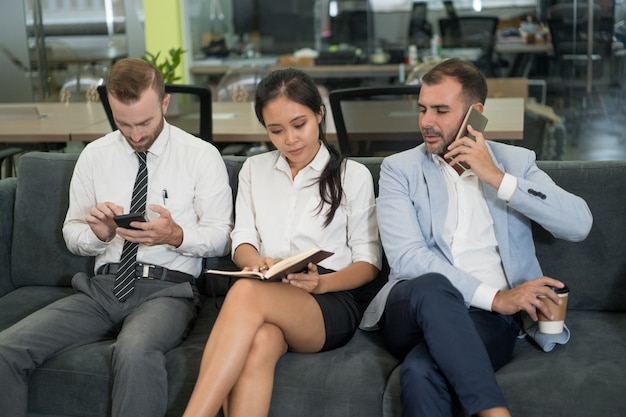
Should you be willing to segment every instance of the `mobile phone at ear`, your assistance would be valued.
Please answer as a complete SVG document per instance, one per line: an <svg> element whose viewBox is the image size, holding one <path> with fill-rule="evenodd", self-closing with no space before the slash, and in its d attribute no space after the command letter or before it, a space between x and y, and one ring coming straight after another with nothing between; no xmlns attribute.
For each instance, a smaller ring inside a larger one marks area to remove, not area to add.
<svg viewBox="0 0 626 417"><path fill-rule="evenodd" d="M134 221L143 222L147 221L142 213L130 213L128 214L114 216L113 218L116 223L118 227L122 227L128 229L139 230L129 225Z"/></svg>
<svg viewBox="0 0 626 417"><path fill-rule="evenodd" d="M467 135L471 140L476 140L476 138L468 132L467 127L469 124L476 131L483 132L487 124L488 120L483 114L474 107L470 106L462 122L458 132L456 136L455 140L458 140ZM461 162L457 163L466 170L470 168L467 164Z"/></svg>

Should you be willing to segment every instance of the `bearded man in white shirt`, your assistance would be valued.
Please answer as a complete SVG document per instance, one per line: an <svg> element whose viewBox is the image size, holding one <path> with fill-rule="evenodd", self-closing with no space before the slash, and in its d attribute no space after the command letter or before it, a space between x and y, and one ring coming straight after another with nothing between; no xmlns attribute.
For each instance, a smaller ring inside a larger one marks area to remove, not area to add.
<svg viewBox="0 0 626 417"><path fill-rule="evenodd" d="M404 417L454 416L460 410L463 415L501 417L511 416L493 373L510 360L516 340L522 328L534 336L538 310L551 317L546 302L561 302L551 287L562 288L563 282L543 275L535 254L530 221L536 222L557 237L578 242L586 237L592 225L592 217L586 202L556 185L535 163L535 153L524 148L486 141L481 133L469 126L468 131L476 140L467 136L455 141L456 134L470 106L482 112L487 94L487 86L483 74L470 62L451 58L439 64L423 76L418 103L420 109L419 124L425 142L416 148L390 156L381 165L377 214L382 243L391 269L390 279L370 304L361 323L363 330L380 327L388 349L403 362L401 372L401 399ZM563 333L535 339L545 351L569 339L569 331L566 326ZM459 162L469 166L468 170L461 169Z"/></svg>
<svg viewBox="0 0 626 417"><path fill-rule="evenodd" d="M95 256L95 277L78 272L71 281L76 293L47 306L0 333L0 415L18 417L27 415L27 376L48 358L66 348L116 337L112 353L114 380L112 391L112 416L163 416L166 412L168 393L165 354L181 342L197 312L199 300L195 281L201 272L203 257L222 256L229 252L232 223L232 196L226 169L218 150L210 144L167 123L164 117L170 98L165 92L163 78L154 66L142 60L129 58L115 63L107 82L107 94L115 122L119 129L87 145L78 159L70 185L70 202L63 228L64 239L70 251L82 256ZM128 213L135 202L135 194L144 196L140 209L147 221L130 223L131 228L117 227L113 216ZM126 241L137 244L135 253L130 257L127 280L121 287L115 283L125 264L120 262ZM142 170L142 187L136 187Z"/></svg>

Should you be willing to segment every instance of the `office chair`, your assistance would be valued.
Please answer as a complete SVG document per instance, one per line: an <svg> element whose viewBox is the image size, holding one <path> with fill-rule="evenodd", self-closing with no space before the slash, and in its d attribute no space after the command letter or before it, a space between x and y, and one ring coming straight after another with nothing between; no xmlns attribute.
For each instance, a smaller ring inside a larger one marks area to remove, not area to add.
<svg viewBox="0 0 626 417"><path fill-rule="evenodd" d="M13 169L15 165L14 160L15 156L22 153L23 149L16 147L10 147L8 148L0 149L0 167L6 158L5 177L11 177L13 174Z"/></svg>
<svg viewBox="0 0 626 417"><path fill-rule="evenodd" d="M495 60L496 33L499 20L498 16L481 16L461 16L454 18L443 18L439 20L439 27L442 40L442 47L447 48L479 48L483 51L480 57L475 63L483 72L486 76L493 77L498 75L496 69L500 66L499 62Z"/></svg>
<svg viewBox="0 0 626 417"><path fill-rule="evenodd" d="M172 95L170 102L170 108L175 103L171 102L179 99L188 98L187 102L179 101L181 108L191 107L191 111L186 111L176 114L166 114L166 117L170 123L190 133L195 135L208 142L212 142L212 94L209 88L200 86L179 84L165 84L165 92ZM106 92L106 85L97 86L97 90L111 126L113 130L117 130ZM199 112L195 111L195 103L199 101ZM180 96L175 99L175 95Z"/></svg>
<svg viewBox="0 0 626 417"><path fill-rule="evenodd" d="M83 66L70 74L63 84L59 92L59 100L62 102L95 102L99 100L99 96L97 90L98 86L104 84L107 74L106 69L99 65L93 64Z"/></svg>
<svg viewBox="0 0 626 417"><path fill-rule="evenodd" d="M220 79L216 88L216 101L221 102L253 102L255 96L256 88L259 83L270 71L264 67L252 66L245 66L240 68L230 68Z"/></svg>
<svg viewBox="0 0 626 417"><path fill-rule="evenodd" d="M432 36L432 28L427 18L427 2L418 1L413 3L410 19L408 37L409 44L415 45L419 48L428 48L430 44L430 39Z"/></svg>
<svg viewBox="0 0 626 417"><path fill-rule="evenodd" d="M341 152L345 156L383 156L414 147L423 142L418 123L419 111L417 104L417 99L420 89L420 85L389 85L380 87L371 86L332 90L329 94L329 99L332 115L336 130L337 138Z"/></svg>

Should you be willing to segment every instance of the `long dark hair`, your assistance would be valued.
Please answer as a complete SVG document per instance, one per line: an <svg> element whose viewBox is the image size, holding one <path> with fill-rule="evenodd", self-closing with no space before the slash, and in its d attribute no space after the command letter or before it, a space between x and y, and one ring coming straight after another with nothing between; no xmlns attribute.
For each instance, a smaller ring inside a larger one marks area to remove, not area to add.
<svg viewBox="0 0 626 417"><path fill-rule="evenodd" d="M262 112L267 103L279 97L283 96L292 101L310 108L316 114L322 114L322 118L318 126L319 134L319 139L326 147L330 154L330 159L318 179L318 183L321 200L318 213L322 211L324 204L330 205L325 217L324 228L330 224L341 202L343 191L341 179L342 167L344 159L340 152L333 146L329 144L325 134L326 111L321 95L313 79L302 71L291 68L273 71L261 80L256 89L255 102L255 113L260 123L265 127L265 123Z"/></svg>

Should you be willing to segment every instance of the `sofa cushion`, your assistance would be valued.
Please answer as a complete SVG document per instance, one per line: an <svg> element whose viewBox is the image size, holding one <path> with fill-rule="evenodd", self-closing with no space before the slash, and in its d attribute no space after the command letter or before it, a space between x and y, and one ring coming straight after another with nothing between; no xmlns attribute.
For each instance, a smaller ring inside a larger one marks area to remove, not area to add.
<svg viewBox="0 0 626 417"><path fill-rule="evenodd" d="M572 337L566 345L559 345L550 353L543 352L526 340L518 341L513 359L495 374L510 406L512 415L528 417L588 417L592 416L615 417L623 417L626 409L624 370L626 366L626 355L617 353L626 346L626 313L619 313L584 311L568 311L567 323L572 332Z"/></svg>
<svg viewBox="0 0 626 417"><path fill-rule="evenodd" d="M15 204L11 262L11 279L15 287L34 285L69 286L73 275L80 270L93 275L93 258L74 255L67 250L62 234L62 227L68 206L69 194L69 185L78 154L30 152L19 159Z"/></svg>
<svg viewBox="0 0 626 417"><path fill-rule="evenodd" d="M622 417L626 408L625 386L623 374L626 367L626 355L616 355L616 350L626 345L626 314L620 313L569 311L567 322L572 331L572 339L565 345L558 345L551 353L545 353L534 344L526 339L518 340L512 360L495 374L513 416L533 417L588 417L593 416ZM384 395L382 416L387 417L401 416L399 366L390 376Z"/></svg>
<svg viewBox="0 0 626 417"><path fill-rule="evenodd" d="M57 300L73 293L73 289L69 287L34 286L19 288L1 297L0 298L0 331L10 326L28 315L49 304Z"/></svg>
<svg viewBox="0 0 626 417"><path fill-rule="evenodd" d="M10 271L11 245L13 229L13 212L17 179L14 177L0 180L0 296L14 289L10 278Z"/></svg>
<svg viewBox="0 0 626 417"><path fill-rule="evenodd" d="M538 166L546 171L558 185L586 200L594 217L591 232L584 241L575 243L555 238L541 228L535 225L534 234L537 255L544 274L564 281L571 289L568 309L607 310L626 311L626 239L626 212L623 198L626 194L626 161L562 161L539 161Z"/></svg>
<svg viewBox="0 0 626 417"><path fill-rule="evenodd" d="M380 416L382 407L382 395L389 375L399 362L385 349L379 332L366 332L358 329L355 335L347 345L335 350L313 354L288 353L281 358L277 367L270 417L291 416L315 416L334 417L357 416L361 417Z"/></svg>

